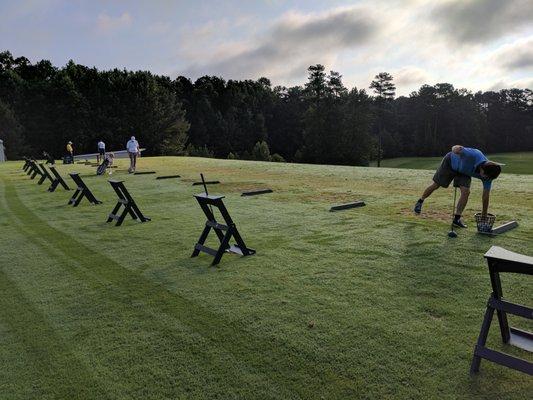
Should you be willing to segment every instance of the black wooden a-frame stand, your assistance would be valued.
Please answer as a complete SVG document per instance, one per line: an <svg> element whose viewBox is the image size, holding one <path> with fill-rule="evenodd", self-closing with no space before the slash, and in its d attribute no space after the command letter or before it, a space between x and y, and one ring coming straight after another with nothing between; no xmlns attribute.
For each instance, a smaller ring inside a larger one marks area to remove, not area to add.
<svg viewBox="0 0 533 400"><path fill-rule="evenodd" d="M33 160L31 161L31 165L28 171L29 171L28 174L32 180L38 175L42 175L42 173L37 165L37 162Z"/></svg>
<svg viewBox="0 0 533 400"><path fill-rule="evenodd" d="M38 165L38 169L39 167L41 171L41 176L38 182L39 185L42 185L47 178L50 182L53 182L53 178L51 177L43 163L39 163Z"/></svg>
<svg viewBox="0 0 533 400"><path fill-rule="evenodd" d="M68 203L69 205L71 204L76 208L85 196L89 202L95 205L103 203L101 201L97 200L89 189L83 181L79 175L79 173L71 173L69 174L77 186L76 190L71 198Z"/></svg>
<svg viewBox="0 0 533 400"><path fill-rule="evenodd" d="M142 222L151 221L151 219L143 215L133 199L125 187L123 181L109 180L109 182L116 193L118 197L118 202L109 215L107 222L116 221L116 226L120 226L123 222L128 213L134 220L139 220ZM125 206L120 215L118 213L121 206Z"/></svg>
<svg viewBox="0 0 533 400"><path fill-rule="evenodd" d="M23 157L23 158L25 162L22 168L24 172L25 171L26 172L30 165L30 159L26 157Z"/></svg>
<svg viewBox="0 0 533 400"><path fill-rule="evenodd" d="M507 314L513 315L533 320L533 308L513 303L503 299L500 273L512 273L533 275L533 258L509 251L493 245L485 255L487 259L492 288L492 293L488 300L487 307L481 329L475 349L470 371L471 375L478 372L482 358L528 374L533 376L533 363L523 359L501 352L487 348L486 344L487 338L494 313L496 310L503 343L508 344L533 352L533 333L508 326Z"/></svg>
<svg viewBox="0 0 533 400"><path fill-rule="evenodd" d="M195 257L199 255L200 251L215 256L212 265L218 264L225 252L235 253L243 256L254 255L256 251L247 247L239 233L236 226L228 212L222 200L225 196L212 196L204 193L199 195L194 196L202 209L207 219L204 229L195 247L191 257ZM207 247L204 244L211 229L214 230L220 242L220 246L217 250ZM211 207L216 207L220 212L226 224L221 224L217 222ZM230 246L230 241L233 236L237 244Z"/></svg>
<svg viewBox="0 0 533 400"><path fill-rule="evenodd" d="M27 162L28 163L25 170L26 174L26 175L30 176L33 172L34 170L34 164L32 159L28 157Z"/></svg>
<svg viewBox="0 0 533 400"><path fill-rule="evenodd" d="M54 192L56 188L60 185L66 190L70 190L69 186L68 186L59 173L53 165L50 165L49 168L52 173L53 177L54 176L51 184L49 188L48 189L49 192Z"/></svg>

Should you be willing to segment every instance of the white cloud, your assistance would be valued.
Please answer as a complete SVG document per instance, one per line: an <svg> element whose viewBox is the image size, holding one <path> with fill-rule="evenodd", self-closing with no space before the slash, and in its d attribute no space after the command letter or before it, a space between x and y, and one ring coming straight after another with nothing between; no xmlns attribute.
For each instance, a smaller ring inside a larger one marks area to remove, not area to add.
<svg viewBox="0 0 533 400"><path fill-rule="evenodd" d="M498 90L505 89L515 88L522 89L528 89L533 90L533 78L525 78L521 79L513 80L505 79L499 80L488 87L487 90L500 91Z"/></svg>
<svg viewBox="0 0 533 400"><path fill-rule="evenodd" d="M331 65L340 51L359 47L372 38L378 29L377 23L368 9L357 7L335 9L327 12L306 14L293 11L285 14L272 25L268 31L247 41L225 43L221 44L211 51L211 56L203 57L200 53L197 61L181 73L195 77L205 74L215 74L235 79L252 78L267 76L280 83L286 83L304 75L308 65L319 63Z"/></svg>
<svg viewBox="0 0 533 400"><path fill-rule="evenodd" d="M128 12L124 12L123 14L117 17L113 17L105 13L102 13L98 15L96 23L96 28L97 32L102 33L107 33L125 28L131 25L133 20L131 16Z"/></svg>
<svg viewBox="0 0 533 400"><path fill-rule="evenodd" d="M392 74L394 78L394 82L399 86L405 86L420 85L428 82L429 78L429 74L424 69L414 66L407 66L395 71L393 71Z"/></svg>
<svg viewBox="0 0 533 400"><path fill-rule="evenodd" d="M508 34L524 28L525 18L533 9L529 4L520 13L520 6L525 5L524 0L511 0L502 5L492 0L486 3L468 0L362 0L355 6L336 8L320 12L288 11L265 27L258 23L255 28L246 25L245 34L236 39L233 30L237 20L217 20L196 28L184 36L179 55L190 62L179 73L195 78L204 74L221 76L227 79L255 79L265 75L275 84L293 85L305 83L307 66L319 63L342 73L347 86L367 87L375 73L386 71L394 75L398 95L405 94L428 82L447 82L474 90L486 88L489 83L504 79L508 82L516 82L521 76L514 76L510 68L528 64L527 48L522 56L506 57L508 69L504 70L502 64L490 56L494 51L494 43L505 37L508 43L514 37ZM486 30L481 34L472 27L458 29L455 25L460 23L471 24L489 15L494 26L490 28L480 24Z"/></svg>
<svg viewBox="0 0 533 400"><path fill-rule="evenodd" d="M516 41L510 44L503 46L494 53L491 58L491 61L506 70L513 71L523 71L533 69L533 36L528 38Z"/></svg>

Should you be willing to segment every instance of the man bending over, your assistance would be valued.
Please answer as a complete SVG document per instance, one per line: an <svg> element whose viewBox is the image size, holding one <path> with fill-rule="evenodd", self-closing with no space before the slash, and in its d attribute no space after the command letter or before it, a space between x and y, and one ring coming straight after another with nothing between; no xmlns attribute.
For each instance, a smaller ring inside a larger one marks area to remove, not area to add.
<svg viewBox="0 0 533 400"><path fill-rule="evenodd" d="M415 213L420 214L424 200L440 187L447 188L453 180L454 186L460 188L460 195L452 225L463 228L467 227L464 223L461 218L463 211L466 206L470 192L471 178L474 177L480 179L483 184L482 207L482 214L486 216L488 209L490 192L492 181L498 177L501 171L501 166L495 162L489 161L485 155L478 149L470 148L459 145L454 145L451 150L443 159L439 167L433 177L433 183L426 188L421 197L417 202L414 208Z"/></svg>

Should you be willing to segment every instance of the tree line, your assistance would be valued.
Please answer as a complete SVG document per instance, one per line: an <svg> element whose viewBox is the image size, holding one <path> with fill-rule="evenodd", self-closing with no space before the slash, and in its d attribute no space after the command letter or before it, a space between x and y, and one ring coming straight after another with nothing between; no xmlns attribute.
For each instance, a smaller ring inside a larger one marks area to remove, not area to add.
<svg viewBox="0 0 533 400"><path fill-rule="evenodd" d="M367 88L346 88L338 71L326 72L324 66L318 64L308 67L308 79L305 85L291 87L273 86L266 77L255 80L226 80L213 76L205 76L194 81L182 76L172 79L145 71L110 70L104 71L70 62L60 69L47 60L32 63L25 57L14 58L9 51L0 53L0 139L4 140L8 159L15 159L25 155L39 156L44 150L57 157L63 156L66 142L72 141L78 154L96 151L96 144L101 138L111 150L123 149L130 136L135 135L150 155L181 155L332 164L365 165L376 159L405 156L435 156L445 154L453 144L459 143L493 152L533 151L533 92L528 89L508 89L473 93L446 83L424 85L408 96L397 97L393 77L387 73L379 73Z"/></svg>

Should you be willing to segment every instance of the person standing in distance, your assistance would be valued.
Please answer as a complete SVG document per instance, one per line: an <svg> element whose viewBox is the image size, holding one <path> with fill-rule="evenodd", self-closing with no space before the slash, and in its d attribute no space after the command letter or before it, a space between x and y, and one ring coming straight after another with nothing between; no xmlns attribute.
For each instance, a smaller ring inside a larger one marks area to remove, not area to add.
<svg viewBox="0 0 533 400"><path fill-rule="evenodd" d="M70 141L69 141L66 146L67 155L66 160L67 158L66 162L67 164L71 164L74 163L73 152L73 143Z"/></svg>
<svg viewBox="0 0 533 400"><path fill-rule="evenodd" d="M130 140L127 142L126 149L127 149L130 160L130 166L128 170L129 173L134 173L136 168L136 160L139 153L139 144L135 138L135 136L132 136Z"/></svg>
<svg viewBox="0 0 533 400"><path fill-rule="evenodd" d="M102 163L105 159L105 143L101 140L100 140L97 145L98 150L97 159L97 163L100 163L100 160L102 160Z"/></svg>

